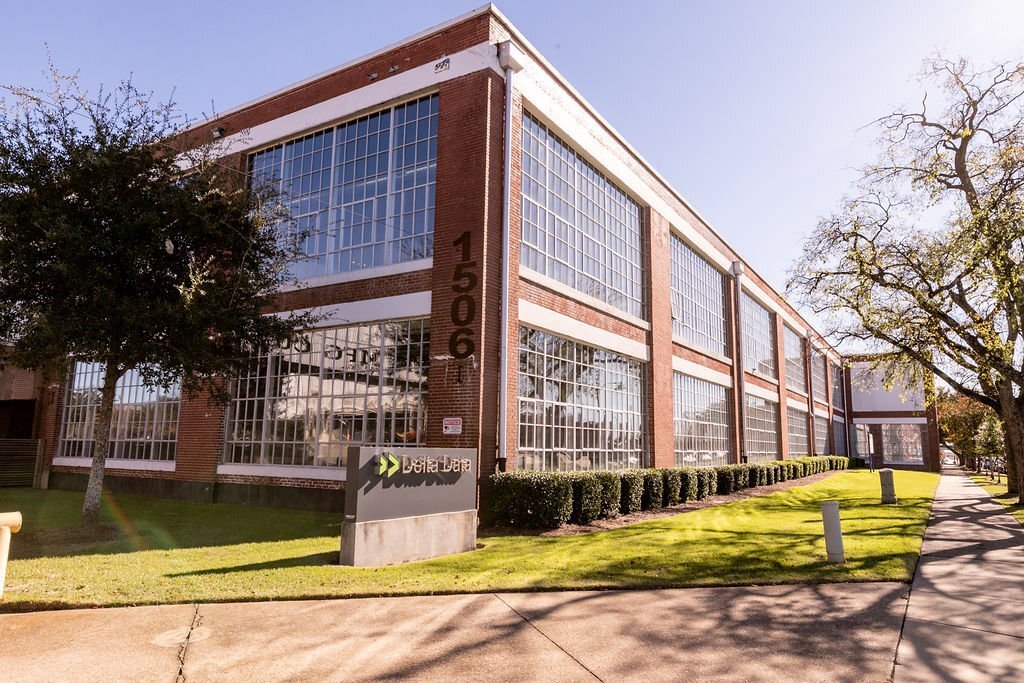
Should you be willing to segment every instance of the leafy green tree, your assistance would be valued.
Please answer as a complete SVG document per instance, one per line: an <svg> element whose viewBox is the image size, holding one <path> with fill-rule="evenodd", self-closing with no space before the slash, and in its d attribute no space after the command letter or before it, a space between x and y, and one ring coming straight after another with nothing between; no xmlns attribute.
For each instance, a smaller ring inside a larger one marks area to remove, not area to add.
<svg viewBox="0 0 1024 683"><path fill-rule="evenodd" d="M288 267L297 257L297 239L279 239L279 216L266 196L247 188L240 168L218 160L221 151L209 145L179 149L187 122L172 102L161 103L126 80L117 89L89 96L74 78L52 69L53 87L45 91L7 86L0 110L0 339L9 340L8 360L23 367L58 372L68 359L102 362L106 369L100 396L91 469L83 509L83 523L96 525L117 380L128 370L136 367L147 382L166 387L180 378L185 392L210 391L223 395L221 378L235 371L243 348L259 348L292 336L310 317L264 315L271 297L290 279Z"/></svg>
<svg viewBox="0 0 1024 683"><path fill-rule="evenodd" d="M980 466L975 446L977 433L986 418L996 416L992 409L968 397L944 389L937 392L936 401L938 415L940 438L952 445L961 460L962 465L971 469L976 469Z"/></svg>
<svg viewBox="0 0 1024 683"><path fill-rule="evenodd" d="M989 472L990 476L999 479L999 474L1005 464L1005 448L1003 430L995 416L991 415L984 419L975 436L975 450L983 465Z"/></svg>
<svg viewBox="0 0 1024 683"><path fill-rule="evenodd" d="M954 390L996 411L1005 431L1009 489L1023 494L1020 477L1024 467L1024 279L1024 62L977 70L963 60L926 60L922 77L931 87L918 108L881 117L881 161L864 169L856 192L833 215L822 219L808 241L790 279L789 289L832 323L840 341L856 341L882 354L878 364L891 378L905 374L920 382L934 373Z"/></svg>

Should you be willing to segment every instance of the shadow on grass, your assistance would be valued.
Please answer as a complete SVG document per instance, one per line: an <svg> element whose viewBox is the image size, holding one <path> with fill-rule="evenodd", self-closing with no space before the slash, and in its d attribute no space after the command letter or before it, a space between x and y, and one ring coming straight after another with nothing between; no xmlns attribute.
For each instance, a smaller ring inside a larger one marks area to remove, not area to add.
<svg viewBox="0 0 1024 683"><path fill-rule="evenodd" d="M22 531L11 540L11 559L108 554L295 540L339 535L341 514L226 504L198 503L169 499L104 493L102 500L100 523L105 533L91 539L80 525L83 493L57 490L1 489L0 494L0 511L21 510L24 520Z"/></svg>
<svg viewBox="0 0 1024 683"><path fill-rule="evenodd" d="M296 567L338 565L339 561L338 551L316 553L303 556L288 557L270 561L223 567L167 574L168 579L188 576L221 575L244 572L251 572Z"/></svg>

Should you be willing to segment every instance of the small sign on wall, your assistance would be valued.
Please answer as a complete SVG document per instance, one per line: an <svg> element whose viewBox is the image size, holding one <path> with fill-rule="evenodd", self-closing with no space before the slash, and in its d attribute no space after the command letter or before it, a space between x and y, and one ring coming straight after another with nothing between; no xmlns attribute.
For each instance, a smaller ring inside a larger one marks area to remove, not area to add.
<svg viewBox="0 0 1024 683"><path fill-rule="evenodd" d="M462 433L463 419L460 417L445 417L443 420L443 435L461 435Z"/></svg>

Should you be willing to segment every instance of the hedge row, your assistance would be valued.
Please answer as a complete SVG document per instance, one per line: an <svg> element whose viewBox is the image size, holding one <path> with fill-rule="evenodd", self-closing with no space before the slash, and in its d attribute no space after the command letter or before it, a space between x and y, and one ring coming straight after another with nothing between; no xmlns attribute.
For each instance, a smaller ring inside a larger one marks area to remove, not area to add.
<svg viewBox="0 0 1024 683"><path fill-rule="evenodd" d="M567 523L587 524L597 519L610 518L643 510L673 506L714 495L725 495L748 488L770 485L830 470L848 469L849 458L836 456L819 456L758 464L728 465L716 467L657 469L632 469L616 471L541 472L523 471L496 474L491 477L493 488L492 503L496 521L500 524L513 527L555 528Z"/></svg>

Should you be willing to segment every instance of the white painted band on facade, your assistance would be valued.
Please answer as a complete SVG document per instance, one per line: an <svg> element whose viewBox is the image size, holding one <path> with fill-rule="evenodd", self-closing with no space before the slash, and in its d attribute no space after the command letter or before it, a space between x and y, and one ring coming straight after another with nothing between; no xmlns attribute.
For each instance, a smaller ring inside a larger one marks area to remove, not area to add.
<svg viewBox="0 0 1024 683"><path fill-rule="evenodd" d="M296 313L312 312L324 317L312 326L313 329L355 323L371 322L381 320L396 320L405 318L430 316L432 296L430 291L423 291L389 297L363 300L297 310Z"/></svg>
<svg viewBox="0 0 1024 683"><path fill-rule="evenodd" d="M635 358L644 361L649 361L650 353L647 345L583 322L571 317L525 300L520 299L518 305L520 322L526 325Z"/></svg>
<svg viewBox="0 0 1024 683"><path fill-rule="evenodd" d="M733 382L731 375L720 372L684 358L677 356L672 356L672 362L673 370L695 378L711 382L718 385L732 388Z"/></svg>

